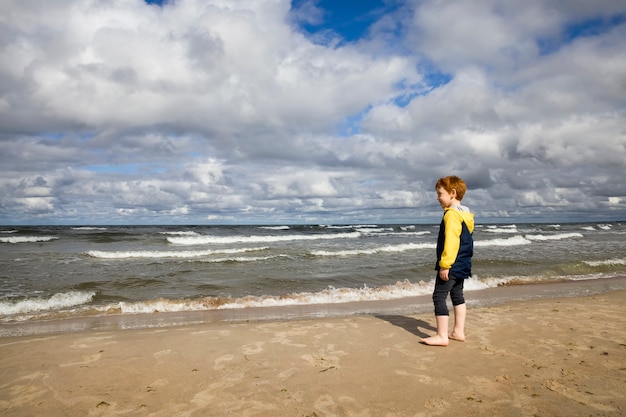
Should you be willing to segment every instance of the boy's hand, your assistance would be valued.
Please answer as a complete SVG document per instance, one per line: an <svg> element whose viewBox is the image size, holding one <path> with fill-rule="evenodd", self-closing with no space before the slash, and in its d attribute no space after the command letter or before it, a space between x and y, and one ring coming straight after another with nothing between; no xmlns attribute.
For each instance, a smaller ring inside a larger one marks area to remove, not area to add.
<svg viewBox="0 0 626 417"><path fill-rule="evenodd" d="M440 269L439 274L440 279L441 279L444 281L448 281L449 279L449 269Z"/></svg>

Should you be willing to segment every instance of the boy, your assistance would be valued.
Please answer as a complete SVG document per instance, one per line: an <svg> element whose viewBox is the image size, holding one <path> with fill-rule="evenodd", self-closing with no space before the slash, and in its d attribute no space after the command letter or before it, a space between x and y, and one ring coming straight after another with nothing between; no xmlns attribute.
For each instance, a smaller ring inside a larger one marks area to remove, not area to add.
<svg viewBox="0 0 626 417"><path fill-rule="evenodd" d="M421 343L434 346L447 346L450 340L465 341L464 329L466 313L466 307L463 292L464 279L471 277L471 259L473 255L473 244L474 216L467 207L460 204L466 190L466 184L462 179L456 176L447 176L439 179L435 186L438 201L445 212L440 226L437 244L437 261L436 266L437 274L433 296L437 330L437 335L420 339ZM446 301L449 292L454 308L455 321L453 331L448 335L449 313Z"/></svg>

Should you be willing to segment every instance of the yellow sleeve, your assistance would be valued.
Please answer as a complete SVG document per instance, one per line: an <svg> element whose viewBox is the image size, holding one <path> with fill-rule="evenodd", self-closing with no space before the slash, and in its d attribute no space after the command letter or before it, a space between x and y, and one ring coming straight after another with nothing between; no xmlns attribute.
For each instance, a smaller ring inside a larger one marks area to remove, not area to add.
<svg viewBox="0 0 626 417"><path fill-rule="evenodd" d="M460 238L462 230L462 221L461 216L449 209L444 213L445 237L444 246L439 265L441 269L450 269L454 263L458 254L460 243Z"/></svg>

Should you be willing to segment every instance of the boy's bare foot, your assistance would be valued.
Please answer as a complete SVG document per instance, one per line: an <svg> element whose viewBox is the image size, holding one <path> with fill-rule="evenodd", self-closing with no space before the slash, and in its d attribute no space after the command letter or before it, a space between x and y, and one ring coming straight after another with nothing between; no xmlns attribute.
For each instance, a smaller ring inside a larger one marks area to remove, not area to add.
<svg viewBox="0 0 626 417"><path fill-rule="evenodd" d="M463 342L465 341L465 336L463 335L458 335L453 332L451 333L449 333L448 337L453 340Z"/></svg>
<svg viewBox="0 0 626 417"><path fill-rule="evenodd" d="M449 340L446 338L437 335L426 338L422 338L420 339L420 343L431 346L448 346Z"/></svg>

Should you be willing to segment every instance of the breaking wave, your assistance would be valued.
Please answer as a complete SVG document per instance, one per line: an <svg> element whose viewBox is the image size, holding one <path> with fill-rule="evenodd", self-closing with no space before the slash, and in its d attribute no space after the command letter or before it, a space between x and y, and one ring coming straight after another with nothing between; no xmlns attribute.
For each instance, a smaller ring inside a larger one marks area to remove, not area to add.
<svg viewBox="0 0 626 417"><path fill-rule="evenodd" d="M9 315L19 315L44 311L49 310L56 310L78 306L91 302L96 293L92 291L88 292L76 291L69 291L71 292L57 293L47 298L43 297L37 297L27 298L16 301L0 301L0 316Z"/></svg>
<svg viewBox="0 0 626 417"><path fill-rule="evenodd" d="M12 236L10 237L0 237L0 242L5 243L11 243L15 244L20 243L29 243L46 242L58 239L58 236Z"/></svg>
<svg viewBox="0 0 626 417"><path fill-rule="evenodd" d="M267 247L254 247L252 248L225 249L194 251L90 251L86 253L93 258L112 259L146 258L193 258L209 256L217 254L235 254L256 251L261 251L267 249Z"/></svg>
<svg viewBox="0 0 626 417"><path fill-rule="evenodd" d="M241 236L211 236L207 235L178 237L168 237L167 240L169 243L181 245L225 244L244 243L269 243L278 242L301 241L327 240L336 239L353 239L361 237L362 234L358 232L349 232L347 233L325 234L301 235L273 235L265 236L261 235Z"/></svg>

